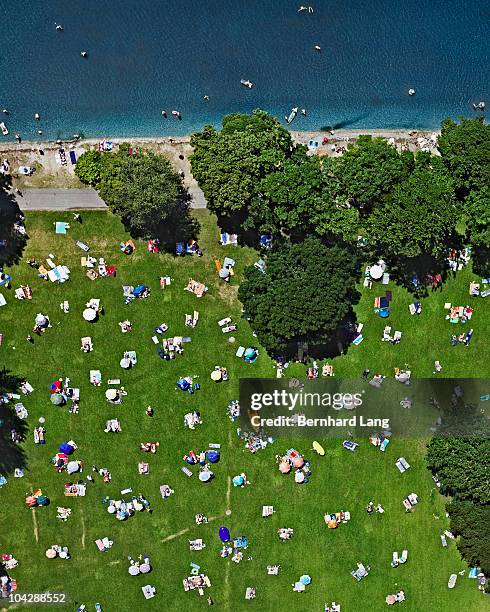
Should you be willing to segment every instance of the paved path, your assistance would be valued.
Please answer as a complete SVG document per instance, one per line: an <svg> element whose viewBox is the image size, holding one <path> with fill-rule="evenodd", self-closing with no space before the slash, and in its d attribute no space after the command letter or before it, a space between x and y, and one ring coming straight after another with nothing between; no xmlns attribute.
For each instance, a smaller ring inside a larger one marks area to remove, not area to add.
<svg viewBox="0 0 490 612"><path fill-rule="evenodd" d="M56 189L42 188L38 189L30 188L25 188L22 192L23 196L16 196L16 200L19 207L22 211L41 210L49 210L53 211L60 210L85 209L85 210L96 209L106 209L107 207L96 191L92 189ZM201 209L206 207L206 201L203 193L197 184L188 186L189 192L192 196L191 208Z"/></svg>
<svg viewBox="0 0 490 612"><path fill-rule="evenodd" d="M92 189L56 189L42 188L38 189L30 188L24 188L22 196L17 196L16 201L21 210L25 211L36 210L50 210L93 209L106 209L107 207L96 191Z"/></svg>

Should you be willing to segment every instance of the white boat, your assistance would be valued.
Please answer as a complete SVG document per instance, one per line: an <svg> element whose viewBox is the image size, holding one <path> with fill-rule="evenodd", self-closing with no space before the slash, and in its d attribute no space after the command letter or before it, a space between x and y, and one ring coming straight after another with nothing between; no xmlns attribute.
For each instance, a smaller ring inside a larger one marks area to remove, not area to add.
<svg viewBox="0 0 490 612"><path fill-rule="evenodd" d="M180 120L182 117L180 112L176 110L172 110L171 113L174 116Z"/></svg>
<svg viewBox="0 0 490 612"><path fill-rule="evenodd" d="M162 110L161 113L164 118L167 118L167 112L164 110Z"/></svg>
<svg viewBox="0 0 490 612"><path fill-rule="evenodd" d="M301 113L304 117L305 116L307 115L306 110L306 109L302 108L304 109L301 109Z"/></svg>
<svg viewBox="0 0 490 612"><path fill-rule="evenodd" d="M414 96L416 94L416 90L412 88L408 90L408 95L410 96Z"/></svg>
<svg viewBox="0 0 490 612"><path fill-rule="evenodd" d="M476 111L481 110L479 111L484 111L485 109L485 102L483 101L481 101L473 105L473 109Z"/></svg>
<svg viewBox="0 0 490 612"><path fill-rule="evenodd" d="M250 89L253 87L253 83L249 80L241 79L240 83L244 86Z"/></svg>
<svg viewBox="0 0 490 612"><path fill-rule="evenodd" d="M39 113L35 113L34 117L36 121L37 120L40 120L40 115Z"/></svg>
<svg viewBox="0 0 490 612"><path fill-rule="evenodd" d="M319 45L315 45L314 48L315 50L319 52L321 51L321 47Z"/></svg>
<svg viewBox="0 0 490 612"><path fill-rule="evenodd" d="M81 55L83 58L87 58L88 57L88 53L86 51L82 51L81 54Z"/></svg>
<svg viewBox="0 0 490 612"><path fill-rule="evenodd" d="M289 124L296 118L298 111L298 107L293 107L289 115L285 117L286 122Z"/></svg>
<svg viewBox="0 0 490 612"><path fill-rule="evenodd" d="M9 134L9 131L7 127L4 122L1 122L0 124L0 128L2 132L5 136Z"/></svg>

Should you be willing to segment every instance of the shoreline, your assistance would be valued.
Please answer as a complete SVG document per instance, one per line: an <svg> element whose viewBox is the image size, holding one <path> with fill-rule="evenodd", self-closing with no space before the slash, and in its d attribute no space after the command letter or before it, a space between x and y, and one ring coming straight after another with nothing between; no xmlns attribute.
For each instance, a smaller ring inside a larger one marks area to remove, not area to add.
<svg viewBox="0 0 490 612"><path fill-rule="evenodd" d="M13 169L23 166L31 166L36 170L32 176L19 176L14 169L13 180L13 188L83 188L84 186L75 175L75 166L70 163L62 166L59 160L58 149L63 146L67 152L74 152L77 158L86 151L96 149L101 141L110 141L117 146L126 141L135 146L151 149L156 153L165 155L177 173L182 174L184 184L194 195L196 201L200 202L200 206L204 206L204 196L192 174L189 158L193 151L190 141L191 135L177 137L94 138L65 141L60 145L53 141L0 142L0 159L7 159ZM440 131L432 131L409 129L372 129L368 130L348 129L338 129L332 133L325 131L289 131L295 144L306 145L311 139L319 144L311 150L310 154L334 157L342 155L348 144L353 144L361 134L388 139L399 150L409 150L413 152L424 149L438 155L436 139ZM328 143L323 143L324 137L328 138Z"/></svg>
<svg viewBox="0 0 490 612"><path fill-rule="evenodd" d="M60 146L85 147L95 146L103 140L110 141L117 145L126 142L134 144L174 145L189 144L191 135L180 136L128 137L120 137L102 136L98 138L87 138L76 140L63 140L61 146L53 140L24 140L20 143L14 142L0 142L0 151L17 151L37 149L41 148L48 149L56 148ZM333 141L338 141L355 139L362 135L370 135L374 137L391 138L397 140L409 140L420 137L427 137L433 134L440 134L440 129L433 130L421 129L399 129L395 128L359 129L344 128L333 131L333 135L324 130L289 130L295 142L304 142L310 139L321 139L326 136Z"/></svg>

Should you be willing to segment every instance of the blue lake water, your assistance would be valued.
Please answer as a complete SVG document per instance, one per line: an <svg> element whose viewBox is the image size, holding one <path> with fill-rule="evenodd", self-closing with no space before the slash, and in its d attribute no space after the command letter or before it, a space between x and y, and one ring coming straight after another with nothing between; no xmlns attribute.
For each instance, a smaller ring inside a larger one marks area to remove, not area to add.
<svg viewBox="0 0 490 612"><path fill-rule="evenodd" d="M207 123L219 123L223 114L261 107L283 119L293 106L305 107L309 115L294 122L294 129L318 129L326 125L359 128L435 128L445 116L473 115L471 103L485 98L490 108L490 2L483 0L369 0L311 0L314 14L296 13L299 5L309 0L163 0L5 1L0 9L2 28L0 55L0 108L8 107L12 114L4 118L12 136L19 131L25 140L36 138L40 127L44 138L65 137L77 132L87 136L150 136L187 134ZM161 110L180 109L183 119L162 119ZM250 91L239 84L242 77L256 84ZM42 114L40 125L32 119L35 112ZM55 31L55 21L64 25L64 32ZM416 88L416 97L406 95L410 87ZM87 60L79 56L82 49L89 53Z"/></svg>

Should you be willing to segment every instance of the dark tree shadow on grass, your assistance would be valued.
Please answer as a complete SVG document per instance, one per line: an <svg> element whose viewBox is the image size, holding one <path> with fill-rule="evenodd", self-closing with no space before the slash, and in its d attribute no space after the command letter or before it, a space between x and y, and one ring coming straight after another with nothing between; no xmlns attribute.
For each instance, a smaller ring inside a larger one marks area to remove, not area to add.
<svg viewBox="0 0 490 612"><path fill-rule="evenodd" d="M483 247L474 247L472 252L473 272L483 278L488 278L490 275L490 249Z"/></svg>
<svg viewBox="0 0 490 612"><path fill-rule="evenodd" d="M18 393L22 379L16 376L4 368L0 371L0 474L7 475L13 472L15 468L22 468L26 467L26 458L25 453L21 445L13 441L12 436L13 429L20 437L22 441L25 437L27 432L27 425L25 421L18 418L15 412L14 406L17 400L11 399L6 404L1 398L8 393Z"/></svg>
<svg viewBox="0 0 490 612"><path fill-rule="evenodd" d="M421 255L423 256L412 258L407 258L400 260L393 258L386 258L391 279L418 298L426 297L431 291L442 290L444 283L451 274L451 270L447 266L447 260L443 256L436 258L429 255Z"/></svg>
<svg viewBox="0 0 490 612"><path fill-rule="evenodd" d="M4 266L9 266L19 262L22 256L23 251L27 241L27 235L19 232L15 226L20 223L21 226L24 217L13 195L9 190L11 185L9 177L0 177L0 269Z"/></svg>

